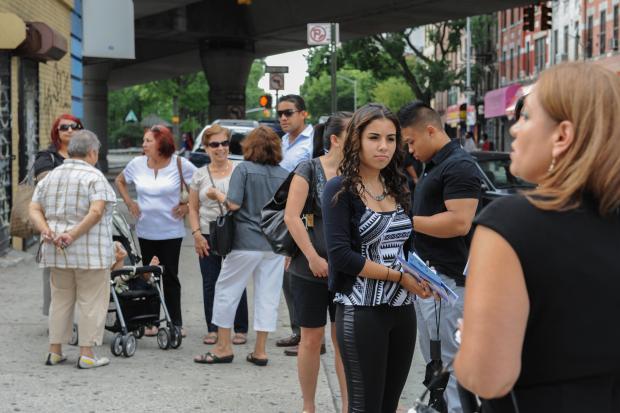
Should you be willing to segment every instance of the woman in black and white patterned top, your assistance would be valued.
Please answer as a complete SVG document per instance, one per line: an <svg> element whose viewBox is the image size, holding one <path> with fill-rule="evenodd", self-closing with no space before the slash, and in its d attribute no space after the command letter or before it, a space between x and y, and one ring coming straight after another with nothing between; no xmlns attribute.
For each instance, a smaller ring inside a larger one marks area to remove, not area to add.
<svg viewBox="0 0 620 413"><path fill-rule="evenodd" d="M395 412L410 368L416 337L416 318L412 303L415 295L426 298L432 296L428 285L419 283L409 274L402 272L396 257L406 254L412 230L411 220L407 215L410 199L401 165L404 156L399 124L395 116L383 105L369 104L357 110L348 126L343 159L340 168L341 175L327 182L323 196L322 206L329 267L329 289L335 293L337 337L345 369L349 399L349 412Z"/></svg>

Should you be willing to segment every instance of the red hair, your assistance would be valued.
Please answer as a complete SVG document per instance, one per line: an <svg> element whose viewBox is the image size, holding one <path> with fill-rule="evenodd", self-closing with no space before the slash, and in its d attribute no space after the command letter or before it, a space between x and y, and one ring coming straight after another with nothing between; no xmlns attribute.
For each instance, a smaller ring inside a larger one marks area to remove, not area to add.
<svg viewBox="0 0 620 413"><path fill-rule="evenodd" d="M163 125L154 125L148 130L152 135L157 145L159 154L169 159L176 150L174 140L173 134L169 128Z"/></svg>
<svg viewBox="0 0 620 413"><path fill-rule="evenodd" d="M51 141L58 150L60 147L60 138L58 128L61 120L69 120L74 122L80 126L83 130L83 125L80 119L70 114L62 114L57 117L53 123L51 131Z"/></svg>

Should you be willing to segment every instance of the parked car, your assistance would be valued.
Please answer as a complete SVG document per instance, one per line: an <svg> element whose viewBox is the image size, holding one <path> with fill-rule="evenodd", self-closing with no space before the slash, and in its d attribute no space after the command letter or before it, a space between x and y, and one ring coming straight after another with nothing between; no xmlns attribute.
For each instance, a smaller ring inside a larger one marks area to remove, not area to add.
<svg viewBox="0 0 620 413"><path fill-rule="evenodd" d="M472 152L471 155L475 158L483 180L482 188L483 190L481 207L485 206L495 199L515 193L521 190L531 189L536 186L527 182L511 174L509 169L511 160L509 153L501 152Z"/></svg>
<svg viewBox="0 0 620 413"><path fill-rule="evenodd" d="M243 160L243 157L241 145L242 140L246 137L249 132L259 126L259 122L252 120L227 120L215 120L212 124L205 126L197 136L197 138L193 148L189 155L188 159L197 167L202 167L210 162L209 156L206 153L201 141L204 131L212 125L217 124L230 130L231 131L230 144L229 148L230 152L229 159L238 160Z"/></svg>
<svg viewBox="0 0 620 413"><path fill-rule="evenodd" d="M281 128L279 121L276 119L263 119L259 120L260 125L264 125L269 127L273 129L276 133L281 139L285 133Z"/></svg>

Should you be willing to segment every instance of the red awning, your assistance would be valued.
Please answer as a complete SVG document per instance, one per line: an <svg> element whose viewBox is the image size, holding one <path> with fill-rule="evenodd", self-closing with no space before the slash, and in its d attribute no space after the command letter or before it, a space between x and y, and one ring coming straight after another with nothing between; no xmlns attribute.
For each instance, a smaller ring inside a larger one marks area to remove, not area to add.
<svg viewBox="0 0 620 413"><path fill-rule="evenodd" d="M487 92L484 99L485 109L485 118L490 118L504 116L506 115L506 109L512 104L514 96L521 87L521 84L514 84L509 86Z"/></svg>

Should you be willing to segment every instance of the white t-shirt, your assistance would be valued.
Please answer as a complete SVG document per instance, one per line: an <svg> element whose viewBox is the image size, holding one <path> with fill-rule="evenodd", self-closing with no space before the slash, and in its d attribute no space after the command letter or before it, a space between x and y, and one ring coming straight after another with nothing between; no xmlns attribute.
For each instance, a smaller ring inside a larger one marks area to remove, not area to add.
<svg viewBox="0 0 620 413"><path fill-rule="evenodd" d="M133 159L125 168L123 172L126 182L135 184L138 198L137 202L142 213L136 224L136 233L139 238L151 240L165 240L185 237L186 232L183 219L177 219L173 216L172 209L178 205L180 200L180 178L177 165L177 156L173 155L168 165L158 171L157 176L155 176L154 170L147 166L147 156L140 156ZM181 156L181 162L184 179L188 186L197 167Z"/></svg>
<svg viewBox="0 0 620 413"><path fill-rule="evenodd" d="M217 216L221 214L219 204L216 200L212 200L207 197L207 192L210 187L214 186L209 177L206 165L197 170L193 177L190 187L194 191L198 192L200 204L199 211L200 228L202 234L209 234L209 223L216 220ZM228 193L229 184L231 177L232 171L239 163L233 161L231 174L222 178L214 178L213 182L216 188L225 194ZM223 211L226 212L226 207L222 205Z"/></svg>

